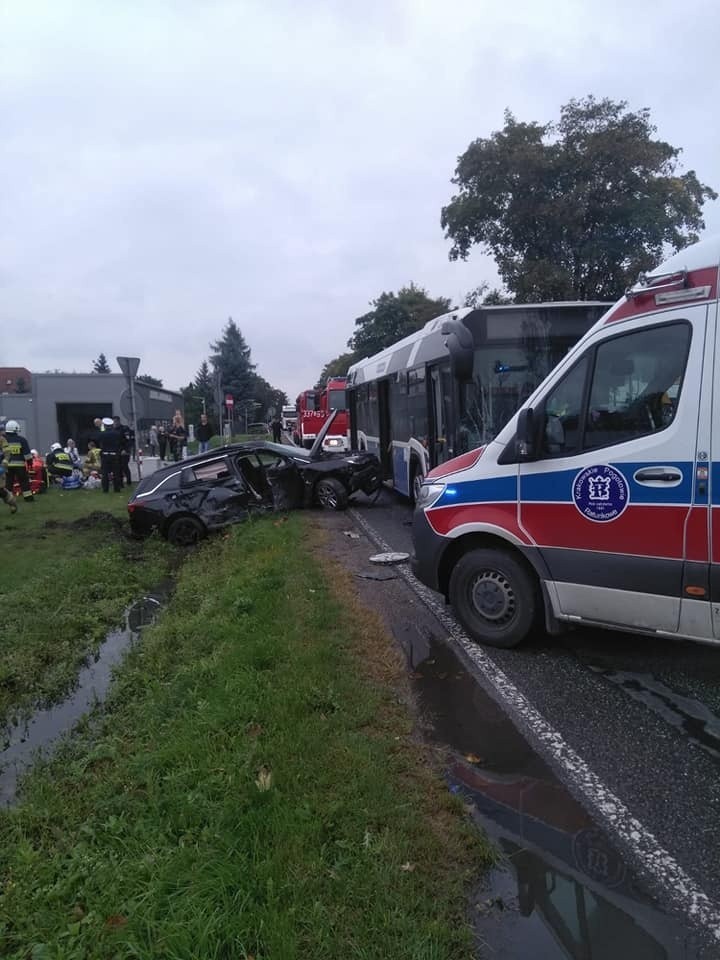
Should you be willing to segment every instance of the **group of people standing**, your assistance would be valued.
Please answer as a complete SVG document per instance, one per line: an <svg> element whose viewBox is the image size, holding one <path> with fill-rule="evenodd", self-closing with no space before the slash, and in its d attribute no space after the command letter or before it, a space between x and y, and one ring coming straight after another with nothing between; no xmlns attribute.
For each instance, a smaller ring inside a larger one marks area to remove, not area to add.
<svg viewBox="0 0 720 960"><path fill-rule="evenodd" d="M164 424L152 424L148 430L145 437L146 449L151 457L159 456L162 461L167 459L168 449L170 454L169 458L177 462L183 457L183 451L187 443L188 435L182 415L177 411L170 426L166 428Z"/></svg>

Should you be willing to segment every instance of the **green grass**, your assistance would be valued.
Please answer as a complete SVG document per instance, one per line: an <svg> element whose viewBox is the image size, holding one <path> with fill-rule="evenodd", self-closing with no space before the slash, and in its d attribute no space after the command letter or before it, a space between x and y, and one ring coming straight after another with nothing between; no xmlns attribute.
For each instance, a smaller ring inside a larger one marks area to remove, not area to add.
<svg viewBox="0 0 720 960"><path fill-rule="evenodd" d="M18 511L14 516L0 503L0 530L4 556L0 581L0 605L3 611L0 635L0 722L36 702L59 698L71 685L81 662L94 649L120 617L124 607L144 589L158 582L167 572L174 553L154 538L142 544L123 537L122 526L126 526L128 493L50 490L30 503L19 502Z"/></svg>
<svg viewBox="0 0 720 960"><path fill-rule="evenodd" d="M103 716L66 745L54 762L26 779L22 805L0 816L0 954L5 958L173 958L285 960L381 960L464 958L472 955L464 908L466 884L488 855L415 738L404 698L405 672L374 614L358 608L347 575L323 565L307 517L295 515L287 523L267 518L231 529L227 537L208 542L185 562L171 607L124 663Z"/></svg>

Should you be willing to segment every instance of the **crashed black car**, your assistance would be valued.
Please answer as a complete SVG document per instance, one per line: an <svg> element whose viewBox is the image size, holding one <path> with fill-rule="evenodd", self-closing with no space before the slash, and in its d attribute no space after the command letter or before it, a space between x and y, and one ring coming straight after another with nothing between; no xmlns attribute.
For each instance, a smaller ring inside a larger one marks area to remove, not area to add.
<svg viewBox="0 0 720 960"><path fill-rule="evenodd" d="M221 447L162 468L140 481L128 505L131 530L140 537L156 530L177 545L191 545L204 537L208 532L245 519L254 509L287 510L315 505L332 510L345 510L351 495L359 490L370 496L380 488L381 468L376 456L367 452L329 453L322 450L322 442L335 417L333 412L324 425L311 449L260 440Z"/></svg>

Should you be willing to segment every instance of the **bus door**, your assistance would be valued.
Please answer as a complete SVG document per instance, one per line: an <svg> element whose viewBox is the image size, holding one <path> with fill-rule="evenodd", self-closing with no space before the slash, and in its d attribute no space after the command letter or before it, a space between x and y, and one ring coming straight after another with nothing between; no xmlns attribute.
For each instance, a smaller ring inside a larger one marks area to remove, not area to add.
<svg viewBox="0 0 720 960"><path fill-rule="evenodd" d="M430 448L431 463L433 467L450 459L455 456L453 439L454 435L452 401L454 383L449 362L430 368L431 390L431 399Z"/></svg>
<svg viewBox="0 0 720 960"><path fill-rule="evenodd" d="M386 378L377 382L378 393L379 449L383 477L389 480L392 476L391 425L389 394L389 383Z"/></svg>

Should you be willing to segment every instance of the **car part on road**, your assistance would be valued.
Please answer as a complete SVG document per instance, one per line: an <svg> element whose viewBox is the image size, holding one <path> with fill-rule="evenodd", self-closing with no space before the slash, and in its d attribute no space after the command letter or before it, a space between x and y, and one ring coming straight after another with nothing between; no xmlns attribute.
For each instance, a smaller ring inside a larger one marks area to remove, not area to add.
<svg viewBox="0 0 720 960"><path fill-rule="evenodd" d="M398 552L384 552L372 556L368 559L373 563L389 565L400 564L408 561L410 557L409 553Z"/></svg>

